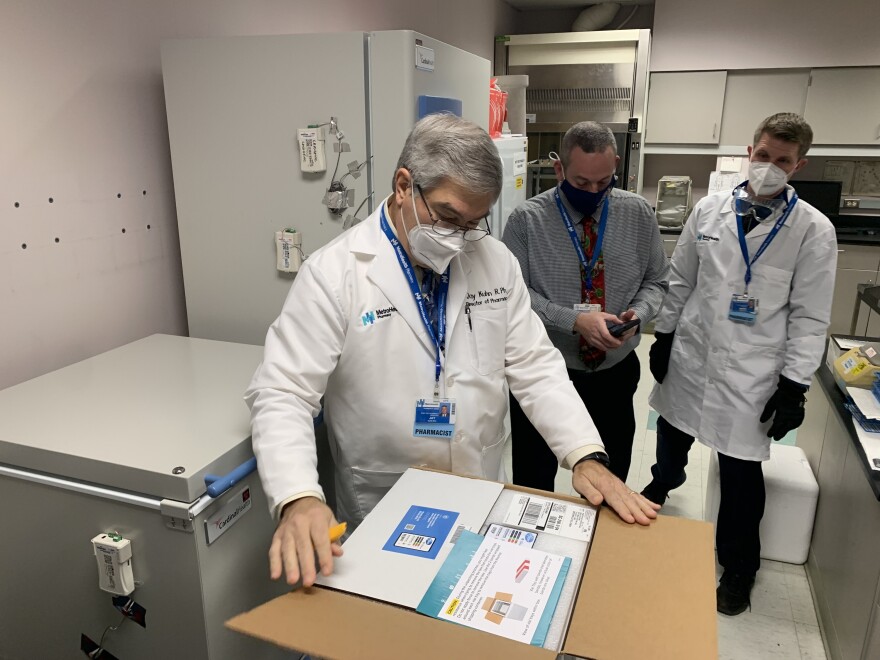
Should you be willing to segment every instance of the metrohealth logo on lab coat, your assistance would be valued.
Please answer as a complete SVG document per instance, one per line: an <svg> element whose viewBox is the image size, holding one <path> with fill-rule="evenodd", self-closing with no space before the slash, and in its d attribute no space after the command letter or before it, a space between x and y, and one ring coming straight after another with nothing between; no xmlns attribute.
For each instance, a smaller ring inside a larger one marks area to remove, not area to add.
<svg viewBox="0 0 880 660"><path fill-rule="evenodd" d="M379 308L375 310L365 312L361 317L363 326L371 326L379 320L389 318L392 314L397 312L396 307L392 306L384 308Z"/></svg>

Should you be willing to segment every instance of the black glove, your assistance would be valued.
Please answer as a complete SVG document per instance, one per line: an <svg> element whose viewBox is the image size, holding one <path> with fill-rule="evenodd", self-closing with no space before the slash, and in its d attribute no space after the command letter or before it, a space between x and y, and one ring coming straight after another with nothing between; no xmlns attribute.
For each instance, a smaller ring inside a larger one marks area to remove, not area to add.
<svg viewBox="0 0 880 660"><path fill-rule="evenodd" d="M662 383L667 373L675 332L663 333L654 331L655 341L651 347L649 353L649 364L650 370L655 379L658 383Z"/></svg>
<svg viewBox="0 0 880 660"><path fill-rule="evenodd" d="M776 392L769 399L760 417L760 422L765 423L773 416L773 421L766 435L776 440L780 440L790 431L799 427L803 422L805 414L804 406L806 400L805 396L808 386L802 385L780 375Z"/></svg>

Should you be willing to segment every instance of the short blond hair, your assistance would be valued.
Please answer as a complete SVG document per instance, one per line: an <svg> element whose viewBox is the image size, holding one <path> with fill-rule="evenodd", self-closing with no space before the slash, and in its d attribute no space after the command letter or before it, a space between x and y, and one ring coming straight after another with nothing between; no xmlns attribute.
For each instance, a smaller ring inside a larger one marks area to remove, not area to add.
<svg viewBox="0 0 880 660"><path fill-rule="evenodd" d="M813 138L813 132L809 124L799 115L795 113L777 113L763 120L756 130L754 136L753 145L754 147L764 134L788 142L798 144L798 157L803 158L811 147Z"/></svg>

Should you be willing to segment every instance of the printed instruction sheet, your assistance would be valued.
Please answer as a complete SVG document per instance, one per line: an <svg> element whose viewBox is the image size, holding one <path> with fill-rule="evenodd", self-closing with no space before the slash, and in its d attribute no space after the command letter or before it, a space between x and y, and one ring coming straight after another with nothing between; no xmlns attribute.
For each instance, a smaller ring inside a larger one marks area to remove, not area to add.
<svg viewBox="0 0 880 660"><path fill-rule="evenodd" d="M571 561L567 558L470 532L463 532L417 607L418 612L532 645L543 646Z"/></svg>

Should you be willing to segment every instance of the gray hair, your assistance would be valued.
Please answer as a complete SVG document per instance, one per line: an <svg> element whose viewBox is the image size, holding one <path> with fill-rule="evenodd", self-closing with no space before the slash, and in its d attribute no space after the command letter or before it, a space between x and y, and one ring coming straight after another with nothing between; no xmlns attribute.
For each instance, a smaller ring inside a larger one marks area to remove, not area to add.
<svg viewBox="0 0 880 660"><path fill-rule="evenodd" d="M803 158L811 147L813 138L813 132L809 124L797 113L777 113L763 120L756 130L754 136L753 147L757 144L765 133L774 138L798 145L798 158Z"/></svg>
<svg viewBox="0 0 880 660"><path fill-rule="evenodd" d="M571 152L574 147L579 147L586 153L602 153L610 146L615 156L617 153L617 143L613 133L607 126L594 121L583 121L571 126L564 135L560 150L560 158L564 167L569 161Z"/></svg>
<svg viewBox="0 0 880 660"><path fill-rule="evenodd" d="M497 200L502 186L503 168L497 149L486 131L474 123L447 113L429 115L417 122L406 141L398 161L397 169L404 168L410 171L414 181L426 190L434 188L449 180L477 194L488 194ZM396 183L393 176L392 189Z"/></svg>

